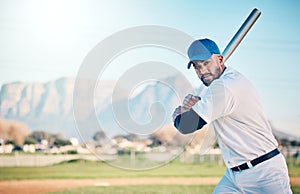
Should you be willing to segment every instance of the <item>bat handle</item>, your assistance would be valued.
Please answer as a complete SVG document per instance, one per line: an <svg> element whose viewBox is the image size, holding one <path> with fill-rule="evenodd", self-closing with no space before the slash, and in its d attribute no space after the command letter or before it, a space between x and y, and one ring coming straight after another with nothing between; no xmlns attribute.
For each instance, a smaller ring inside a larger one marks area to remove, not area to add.
<svg viewBox="0 0 300 194"><path fill-rule="evenodd" d="M201 97L199 96L193 96L199 100L201 100Z"/></svg>

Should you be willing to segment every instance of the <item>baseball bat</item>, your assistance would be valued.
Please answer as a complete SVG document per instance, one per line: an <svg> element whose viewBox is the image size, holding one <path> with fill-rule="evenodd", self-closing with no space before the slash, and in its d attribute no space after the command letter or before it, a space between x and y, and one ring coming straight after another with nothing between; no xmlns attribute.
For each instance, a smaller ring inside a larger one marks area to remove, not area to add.
<svg viewBox="0 0 300 194"><path fill-rule="evenodd" d="M261 14L261 10L260 12L257 8L254 8L247 18L243 23L239 29L227 45L222 54L224 62L228 59L240 43L245 36L256 21Z"/></svg>
<svg viewBox="0 0 300 194"><path fill-rule="evenodd" d="M257 8L254 8L238 30L228 44L222 53L223 57L223 61L226 62L226 61L231 55L238 46L242 40L251 28L261 14L261 10L260 12ZM197 99L201 100L201 97L197 96L194 97L199 98Z"/></svg>

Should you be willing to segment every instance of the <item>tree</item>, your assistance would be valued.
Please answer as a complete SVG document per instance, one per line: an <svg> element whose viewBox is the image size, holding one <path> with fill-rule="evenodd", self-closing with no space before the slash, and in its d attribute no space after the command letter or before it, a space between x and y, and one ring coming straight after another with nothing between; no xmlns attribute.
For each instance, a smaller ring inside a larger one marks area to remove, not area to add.
<svg viewBox="0 0 300 194"><path fill-rule="evenodd" d="M44 131L36 131L32 132L29 136L30 137L37 141L38 142L40 142L45 139L46 140L48 140L48 142L52 139L52 135Z"/></svg>
<svg viewBox="0 0 300 194"><path fill-rule="evenodd" d="M69 140L61 139L55 139L54 144L53 142L54 145L59 147L62 146L71 145L71 142Z"/></svg>
<svg viewBox="0 0 300 194"><path fill-rule="evenodd" d="M58 146L71 145L71 142L68 140L64 139L64 137L60 134L51 134L44 131L34 131L36 132L32 132L29 136L29 139L32 139L36 141L37 142L41 142L43 140L47 140L49 145L54 145Z"/></svg>
<svg viewBox="0 0 300 194"><path fill-rule="evenodd" d="M93 140L97 141L97 142L102 140L105 139L106 139L106 135L105 135L104 131L101 130L101 131L96 132L93 137Z"/></svg>
<svg viewBox="0 0 300 194"><path fill-rule="evenodd" d="M291 142L287 139L281 139L281 146L285 147L289 147L291 144Z"/></svg>
<svg viewBox="0 0 300 194"><path fill-rule="evenodd" d="M37 144L38 142L33 138L29 136L27 137L26 138L24 142L24 146L26 144Z"/></svg>
<svg viewBox="0 0 300 194"><path fill-rule="evenodd" d="M295 140L294 140L292 141L291 142L291 146L294 146L295 147L300 145L300 142L299 142Z"/></svg>
<svg viewBox="0 0 300 194"><path fill-rule="evenodd" d="M0 139L1 137L4 141L11 140L15 142L15 144L20 146L23 145L25 138L29 135L30 131L28 126L24 123L18 121L12 120L8 120L0 119Z"/></svg>
<svg viewBox="0 0 300 194"><path fill-rule="evenodd" d="M109 140L105 133L103 133L105 132L101 130L101 131L96 132L93 137L93 141L94 139L98 144L102 146L108 143L109 141Z"/></svg>

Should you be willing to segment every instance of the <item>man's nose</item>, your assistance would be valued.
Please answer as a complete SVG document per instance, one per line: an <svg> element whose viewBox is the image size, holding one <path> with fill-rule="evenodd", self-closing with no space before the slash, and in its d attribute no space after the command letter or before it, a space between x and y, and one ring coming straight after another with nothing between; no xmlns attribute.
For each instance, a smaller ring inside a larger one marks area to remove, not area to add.
<svg viewBox="0 0 300 194"><path fill-rule="evenodd" d="M200 68L196 70L198 70L198 74L201 75L205 74L206 72L207 74L207 68L203 67L200 69Z"/></svg>

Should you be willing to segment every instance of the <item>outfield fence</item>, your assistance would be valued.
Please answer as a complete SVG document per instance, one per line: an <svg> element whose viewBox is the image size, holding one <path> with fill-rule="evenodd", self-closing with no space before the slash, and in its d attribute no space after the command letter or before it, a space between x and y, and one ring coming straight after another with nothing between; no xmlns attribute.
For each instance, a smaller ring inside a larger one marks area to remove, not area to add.
<svg viewBox="0 0 300 194"><path fill-rule="evenodd" d="M101 155L97 154L97 156L92 154L27 154L15 152L14 154L0 154L0 167L7 167L30 166L34 167L43 166L47 166L60 163L66 161L77 160L100 161L113 161L117 160L121 157L124 157L124 153L123 155L114 154L116 155ZM177 159L182 162L189 163L201 163L205 162L210 163L216 165L224 165L223 160L221 154L193 154L186 152L181 153ZM287 163L299 165L300 163L300 146L296 149L282 149L281 152L285 156ZM159 161L160 160L166 160L163 153L148 153L144 159L147 160ZM135 160L137 157L131 157L133 153L128 153L130 160ZM169 153L165 153L167 158L172 158L167 154ZM128 162L134 163L134 161L130 161Z"/></svg>
<svg viewBox="0 0 300 194"><path fill-rule="evenodd" d="M30 166L34 167L41 166L47 166L60 163L66 161L77 160L81 159L83 160L96 161L100 159L95 156L96 155L81 155L77 154L71 155L50 155L30 154L31 155L17 154L12 155L0 155L0 167L4 167L25 166ZM104 156L101 156L103 160L114 160L116 156L106 155L102 155Z"/></svg>

